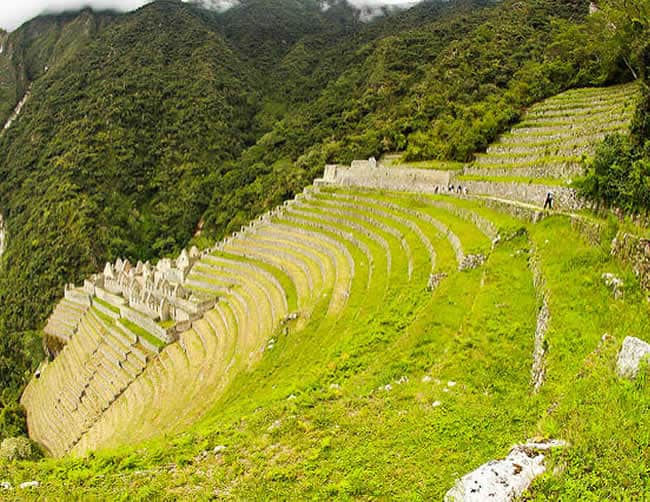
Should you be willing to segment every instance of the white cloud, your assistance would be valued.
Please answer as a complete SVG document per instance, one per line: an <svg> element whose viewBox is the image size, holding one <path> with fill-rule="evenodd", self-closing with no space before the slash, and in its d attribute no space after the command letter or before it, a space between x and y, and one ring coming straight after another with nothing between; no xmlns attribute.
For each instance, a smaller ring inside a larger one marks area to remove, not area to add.
<svg viewBox="0 0 650 502"><path fill-rule="evenodd" d="M24 0L10 1L4 0L0 6L0 27L10 31L15 29L25 22L43 13L58 13L68 10L78 10L84 7L91 7L97 10L111 9L123 12L135 9L151 1L152 0ZM420 0L348 0L350 4L360 9L363 15L369 17L380 12L381 7L409 7L415 4ZM216 10L223 11L239 3L239 0L198 0L205 5L210 6ZM341 0L323 0L322 4L324 8L329 4L334 3Z"/></svg>
<svg viewBox="0 0 650 502"><path fill-rule="evenodd" d="M112 9L120 11L127 11L135 9L149 2L151 0L28 0L8 1L4 0L0 6L0 27L9 30L13 30L32 18L44 13L57 13L69 10L78 10L85 7L91 7L98 10L107 9Z"/></svg>
<svg viewBox="0 0 650 502"><path fill-rule="evenodd" d="M360 17L361 21L366 22L371 20L387 11L410 8L422 0L347 0L349 4L356 8L360 11ZM321 10L326 11L333 6L344 0L321 0Z"/></svg>

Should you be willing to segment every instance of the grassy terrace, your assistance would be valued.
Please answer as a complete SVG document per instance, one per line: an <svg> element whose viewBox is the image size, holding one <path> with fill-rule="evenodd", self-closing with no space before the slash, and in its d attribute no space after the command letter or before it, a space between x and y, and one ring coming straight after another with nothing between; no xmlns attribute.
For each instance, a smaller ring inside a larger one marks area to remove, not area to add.
<svg viewBox="0 0 650 502"><path fill-rule="evenodd" d="M155 347L161 349L166 346L166 343L164 342L136 324L123 317L116 321L120 323L131 331L138 336L142 338Z"/></svg>
<svg viewBox="0 0 650 502"><path fill-rule="evenodd" d="M460 162L445 161L439 160L428 160L424 161L414 161L400 162L384 164L386 167L399 168L423 169L432 170L460 170L464 167L464 163Z"/></svg>
<svg viewBox="0 0 650 502"><path fill-rule="evenodd" d="M120 312L119 308L105 301L100 298L95 296L94 298L93 296L93 302L95 302L109 310L114 312L117 314L121 313Z"/></svg>
<svg viewBox="0 0 650 502"><path fill-rule="evenodd" d="M247 371L238 372L219 392L197 381L182 353L168 356L167 370L146 371L156 403L169 402L181 386L197 386L194 395L177 398L189 416L201 419L190 428L132 445L149 404L142 402L116 443L123 445L82 460L68 459L10 466L6 476L14 483L37 478L52 496L138 498L325 499L337 498L440 499L456 478L488 460L506 454L511 445L534 436L568 439L573 447L551 454L549 473L535 483L532 494L543 500L572 499L587 493L595 500L618 497L623 486L627 497L638 500L649 489L643 468L648 462L648 395L641 383L619 382L612 367L623 335L645 336L650 327L650 313L633 274L610 257L607 247L594 247L581 238L564 217L553 217L533 226L483 206L480 201L441 196L360 191L336 191L319 194L294 213L313 232L319 223L337 225L366 246L372 259L350 242L344 241L357 266L344 311L328 316L329 298L317 298L309 321L276 334L275 346ZM551 321L547 335L547 380L538 395L530 393L530 367L538 305L528 262L534 252L541 265L550 297ZM489 261L480 269L456 272L454 252L446 238L419 213L443 223L460 238L465 253L487 252ZM432 294L426 290L428 250L404 219L418 225L436 248L438 268L449 275ZM203 379L218 379L231 357L239 335L232 331L214 344L215 364L200 371ZM625 300L614 300L599 276L606 271L622 276L626 285ZM492 222L503 238L492 250L489 240L470 219L472 215ZM384 225L403 231L416 266L410 282L407 275L409 257ZM281 280L289 297L296 294L289 276L264 262L266 269ZM328 222L320 217L343 201L356 207ZM389 256L370 231L386 239L393 267L385 267ZM174 412L154 409L161 427ZM255 258L227 257L259 264ZM290 212L278 222L291 223ZM226 448L215 455L212 450L221 444Z"/></svg>
<svg viewBox="0 0 650 502"><path fill-rule="evenodd" d="M567 187L572 185L563 179L556 178L528 177L506 176L491 176L469 175L461 175L456 177L456 181L472 181L483 182L483 181L499 183L511 183L534 184L553 186L563 186Z"/></svg>

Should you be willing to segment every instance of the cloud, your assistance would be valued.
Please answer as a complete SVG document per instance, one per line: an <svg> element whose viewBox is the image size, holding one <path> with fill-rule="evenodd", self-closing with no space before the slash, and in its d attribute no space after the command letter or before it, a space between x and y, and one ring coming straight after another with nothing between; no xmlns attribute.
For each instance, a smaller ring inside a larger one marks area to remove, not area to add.
<svg viewBox="0 0 650 502"><path fill-rule="evenodd" d="M11 31L15 29L25 22L43 13L57 13L69 10L77 10L87 7L91 7L97 10L110 9L121 11L127 11L135 9L149 2L151 0L20 0L16 1L4 1L0 7L0 27Z"/></svg>
<svg viewBox="0 0 650 502"><path fill-rule="evenodd" d="M0 7L0 27L12 31L25 22L41 14L48 13L58 13L68 10L78 10L88 6L97 10L110 9L123 12L133 10L153 0L17 0L9 2L5 0ZM381 12L382 8L386 7L390 8L409 7L415 4L420 0L348 0L349 3L357 8L362 12L362 16L369 18ZM238 4L241 0L193 0L219 11L224 11ZM321 5L325 6L329 4L335 3L341 0L323 0Z"/></svg>
<svg viewBox="0 0 650 502"><path fill-rule="evenodd" d="M367 22L388 12L397 10L411 8L422 0L347 0L348 3L360 11L360 21ZM339 4L342 0L321 0L321 7L323 11L327 10L333 5Z"/></svg>

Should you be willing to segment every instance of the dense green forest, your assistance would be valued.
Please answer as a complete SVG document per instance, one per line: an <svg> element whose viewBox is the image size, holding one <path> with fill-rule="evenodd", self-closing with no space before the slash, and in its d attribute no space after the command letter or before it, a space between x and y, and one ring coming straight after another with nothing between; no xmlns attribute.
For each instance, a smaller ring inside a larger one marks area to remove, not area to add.
<svg viewBox="0 0 650 502"><path fill-rule="evenodd" d="M650 0L641 0L634 2L607 2L601 11L590 20L595 27L608 26L604 42L641 84L643 98L632 126L632 134L628 136L609 136L600 147L595 157L588 165L585 178L579 181L579 189L584 196L594 201L598 207L615 208L627 214L637 215L641 214L647 219L650 209L650 89L649 85L650 55ZM616 25L619 29L610 29Z"/></svg>
<svg viewBox="0 0 650 502"><path fill-rule="evenodd" d="M26 376L41 356L38 332L65 284L100 269L104 261L125 255L131 259L154 259L177 252L191 241L203 246L293 195L319 175L325 162L343 162L391 151L404 151L409 159L468 160L518 118L528 104L573 86L608 84L633 78L629 59L587 19L588 3L582 0L490 1L486 0L426 1L407 11L361 24L358 13L343 3L324 12L314 0L250 0L221 14L173 0L158 0L133 13L121 15L86 12L38 18L8 36L14 50L0 60L0 118L6 118L31 83L33 92L18 121L0 137L0 207L7 221L8 243L0 274L0 383L3 387L0 437L14 433L21 420L14 403Z"/></svg>

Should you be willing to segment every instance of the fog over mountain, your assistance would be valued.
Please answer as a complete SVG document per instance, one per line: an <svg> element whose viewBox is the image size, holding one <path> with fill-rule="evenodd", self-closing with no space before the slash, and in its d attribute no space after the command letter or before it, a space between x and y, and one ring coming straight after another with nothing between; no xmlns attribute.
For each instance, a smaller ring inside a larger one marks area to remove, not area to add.
<svg viewBox="0 0 650 502"><path fill-rule="evenodd" d="M10 31L15 29L25 22L41 14L52 13L58 13L70 10L76 10L86 7L91 7L98 10L109 9L123 12L135 9L151 1L152 0L24 0L18 3L7 4L0 6L0 28ZM419 2L416 0L349 0L349 3L362 10L371 11L381 7L407 7ZM222 11L238 4L239 0L209 0L201 2ZM324 4L332 3L325 0Z"/></svg>
<svg viewBox="0 0 650 502"><path fill-rule="evenodd" d="M91 7L97 9L111 9L119 11L128 11L139 7L149 2L146 0L23 0L20 2L3 3L0 7L0 27L10 31L15 29L25 22L41 14L48 13L57 13L69 10L77 10L86 7Z"/></svg>

